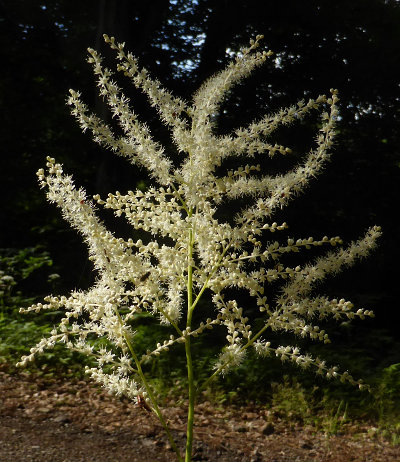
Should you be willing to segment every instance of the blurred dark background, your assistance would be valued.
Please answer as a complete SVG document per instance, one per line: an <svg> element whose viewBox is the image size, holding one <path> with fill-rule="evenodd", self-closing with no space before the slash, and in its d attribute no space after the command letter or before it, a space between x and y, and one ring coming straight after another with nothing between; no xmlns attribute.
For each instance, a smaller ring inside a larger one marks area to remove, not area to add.
<svg viewBox="0 0 400 462"><path fill-rule="evenodd" d="M96 86L90 67L86 62L88 46L96 48L105 56L108 67L115 69L114 57L102 40L102 34L114 35L168 88L187 99L205 78L222 69L229 60L229 50L236 51L259 33L264 35L263 46L276 54L249 79L236 87L217 115L221 134L246 124L263 114L337 88L340 96L340 118L334 154L326 170L299 199L293 202L278 218L288 222L293 237L341 236L347 242L360 238L367 228L375 224L382 225L384 234L379 247L371 257L323 286L324 292L351 300L362 308L375 309L376 319L363 324L363 338L369 339L371 347L376 343L381 359L387 357L388 363L400 362L400 352L395 348L400 318L398 303L399 271L399 236L400 130L400 2L396 0L277 1L265 0L155 0L147 2L121 0L51 1L0 0L1 71L0 76L1 134L0 179L0 248L18 248L40 245L49 252L62 282L61 291L87 287L91 282L91 269L81 237L63 221L57 209L46 202L44 191L38 188L35 172L45 164L45 156L52 155L90 194L143 187L148 180L145 172L131 167L94 143L89 133L82 134L65 103L69 88L80 90L86 103L105 119L110 117L96 93ZM129 81L119 76L118 81L130 97L141 120L149 123L155 137L173 150L168 135L144 97L131 90ZM304 122L275 135L285 144L293 148L295 162L312 146L315 123ZM272 171L291 166L278 160L271 163ZM115 232L127 233L124 225L116 224ZM384 343L382 335L394 341Z"/></svg>

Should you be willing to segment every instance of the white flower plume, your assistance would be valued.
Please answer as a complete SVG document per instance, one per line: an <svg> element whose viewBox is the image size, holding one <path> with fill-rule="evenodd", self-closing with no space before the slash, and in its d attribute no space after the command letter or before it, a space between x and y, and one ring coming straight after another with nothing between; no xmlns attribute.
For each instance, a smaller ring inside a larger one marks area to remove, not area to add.
<svg viewBox="0 0 400 462"><path fill-rule="evenodd" d="M287 224L272 222L273 214L306 188L311 180L320 173L330 156L337 116L337 91L281 110L224 136L215 135L212 120L228 90L266 60L272 53L257 51L260 35L225 69L207 80L194 95L191 104L171 94L138 65L137 60L112 38L105 36L105 40L117 52L118 68L146 95L169 130L180 157L180 166L176 169L160 144L154 140L147 125L139 119L96 51L88 49L100 92L124 134L118 137L109 126L88 110L79 92L71 90L68 102L82 129L91 131L95 140L132 163L147 169L155 183L146 191L109 194L105 199L95 195L92 201L82 189L76 189L72 180L52 158L48 158L47 169L37 172L42 186L48 188L48 199L60 207L64 216L84 237L99 277L94 287L86 292L74 292L68 297L48 296L45 304L32 305L27 311L65 308L65 317L49 338L41 341L21 363L31 360L35 354L62 340L68 347L93 355L99 366L88 371L94 378L116 392L135 396L143 392L140 363L217 325L227 328L227 343L216 365L216 373L223 373L243 359L247 348L253 346L260 355L275 354L283 360L289 359L304 367L312 366L329 377L339 376L345 380L354 381L347 372L340 374L320 360L300 353L296 346L274 346L262 338L267 329L288 331L325 342L329 341L327 334L311 323L311 319L365 317L373 314L367 310L354 311L349 301L310 296L317 282L349 265L370 252L380 234L379 227L370 228L365 237L345 248L331 253L306 266L285 267L281 262L282 255L317 246L335 246L343 242L337 237L328 237L266 242L265 234L287 229ZM321 112L320 127L314 147L307 153L303 162L285 175L269 175L245 161L259 156L289 155L291 148L267 142L276 129L302 119L313 111ZM131 327L134 315L143 311L152 313L176 333L161 341L141 358L136 358L134 351L135 334ZM114 210L116 216L124 216L134 229L144 230L149 236L148 243L116 238L95 215L95 204ZM264 326L256 332L236 300L225 300L227 289L247 290L254 313L264 316ZM206 320L195 326L191 325L192 313L205 293L210 294L216 310L215 318ZM225 201L248 195L248 205L229 223L218 218L217 212ZM116 346L118 353L91 346L86 340L91 334L107 338ZM245 158L243 166L220 173L224 161L230 157ZM267 300L268 284L282 282L281 292L276 299ZM102 372L105 363L114 371L108 374ZM133 363L126 358L134 355Z"/></svg>

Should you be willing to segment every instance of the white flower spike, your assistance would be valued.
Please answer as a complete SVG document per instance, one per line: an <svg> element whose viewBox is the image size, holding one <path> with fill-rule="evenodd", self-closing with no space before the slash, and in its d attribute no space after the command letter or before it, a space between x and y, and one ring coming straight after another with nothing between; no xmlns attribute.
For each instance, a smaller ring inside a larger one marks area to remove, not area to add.
<svg viewBox="0 0 400 462"><path fill-rule="evenodd" d="M194 388L191 339L217 326L226 328L226 344L217 361L210 379L240 364L251 346L261 356L275 355L283 361L291 361L305 368L314 367L317 373L361 385L346 372L342 373L292 346L273 345L263 337L268 330L289 332L327 343L330 337L313 322L330 317L337 319L372 316L371 310L355 310L349 301L310 295L317 283L367 255L374 248L381 231L373 226L363 238L347 247L330 252L309 265L288 267L280 263L283 255L318 246L335 246L343 244L339 237L308 238L267 241L266 235L287 229L287 224L273 222L273 215L307 187L311 179L321 172L329 158L335 132L338 99L336 90L331 90L329 98L323 95L281 110L224 136L215 135L212 121L226 93L235 83L248 76L270 56L271 52L257 51L261 35L230 64L205 82L194 95L191 104L171 94L138 65L137 60L112 38L105 36L105 41L117 52L118 68L146 95L169 130L180 157L180 166L176 169L162 146L154 140L147 125L141 122L96 51L89 48L89 60L97 77L99 90L124 133L118 137L110 127L89 111L79 92L71 90L68 102L82 129L91 131L95 141L131 162L148 170L155 184L146 191L132 191L88 198L84 190L76 188L72 179L53 158L47 157L47 169L37 172L41 186L47 189L48 199L60 207L65 219L82 234L99 277L93 288L85 292L75 291L69 296L51 296L23 311L37 311L46 309L65 310L65 316L47 339L43 339L20 361L22 365L44 350L62 341L69 348L91 355L97 360L97 366L87 370L91 377L113 392L146 402L160 419L177 454L178 460L182 460L142 369L142 364L184 343L186 352L189 382L188 440L185 460L190 461L193 425ZM289 155L291 148L266 141L278 127L294 123L308 115L312 111L321 111L320 127L315 145L296 168L283 175L269 175L247 161L257 156ZM134 328L135 314L148 311L169 327L175 334L162 339L141 357L137 353ZM95 204L113 210L116 216L123 216L133 228L147 234L147 241L116 238L95 215ZM248 195L248 205L229 222L220 219L217 212L224 202ZM194 325L192 315L203 296L208 296L215 306L215 316ZM232 288L248 291L246 310L235 299L225 300ZM245 159L242 167L222 173L225 160L233 157ZM280 293L276 298L268 299L268 285L282 283ZM107 339L113 347L95 346L87 340L94 336ZM264 316L262 328L255 329L249 317Z"/></svg>

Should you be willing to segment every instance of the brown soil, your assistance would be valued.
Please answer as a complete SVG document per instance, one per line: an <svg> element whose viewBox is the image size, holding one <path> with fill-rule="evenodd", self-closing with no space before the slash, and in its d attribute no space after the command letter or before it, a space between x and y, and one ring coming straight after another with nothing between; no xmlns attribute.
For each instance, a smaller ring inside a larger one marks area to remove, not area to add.
<svg viewBox="0 0 400 462"><path fill-rule="evenodd" d="M47 380L22 374L9 374L0 371L0 462L7 462L153 462L158 461L175 462L175 455L166 440L161 426L151 413L131 403L111 396L84 381ZM297 427L270 415L265 409L253 407L239 408L221 407L205 402L197 406L196 435L194 461L231 462L239 461L252 462L394 462L400 460L400 446L394 447L376 437L371 436L371 427L348 429L345 434L328 437L309 428ZM185 408L172 402L165 410L165 416L169 421L178 444L183 448L185 439Z"/></svg>

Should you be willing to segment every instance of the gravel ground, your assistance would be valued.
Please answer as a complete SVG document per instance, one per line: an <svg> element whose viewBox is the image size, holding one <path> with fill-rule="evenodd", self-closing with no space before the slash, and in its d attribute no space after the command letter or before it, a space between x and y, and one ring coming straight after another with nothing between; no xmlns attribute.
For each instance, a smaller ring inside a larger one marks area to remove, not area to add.
<svg viewBox="0 0 400 462"><path fill-rule="evenodd" d="M158 422L151 413L127 401L112 397L85 381L46 380L24 374L9 374L0 371L0 462L120 462L130 461L147 462L175 462L175 454L171 449ZM264 408L248 407L243 408L221 407L205 402L197 405L194 461L249 462L400 462L400 447L371 436L374 429L367 425L347 428L344 434L328 437L310 428L298 427L272 416ZM185 408L170 401L164 411L178 445L183 449L185 438Z"/></svg>

